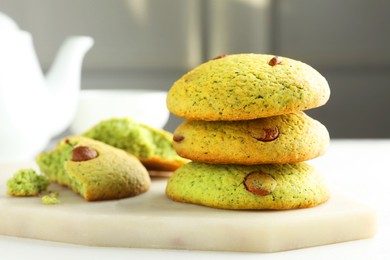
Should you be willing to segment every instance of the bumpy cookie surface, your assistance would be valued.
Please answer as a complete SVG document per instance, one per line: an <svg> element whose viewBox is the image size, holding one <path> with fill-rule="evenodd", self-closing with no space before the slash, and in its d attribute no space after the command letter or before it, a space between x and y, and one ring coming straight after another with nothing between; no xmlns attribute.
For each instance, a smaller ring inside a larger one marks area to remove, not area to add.
<svg viewBox="0 0 390 260"><path fill-rule="evenodd" d="M46 176L38 174L34 169L28 168L26 169L21 169L14 173L13 177L7 181L7 193L12 196L38 196L41 192L46 190L49 184L49 181Z"/></svg>
<svg viewBox="0 0 390 260"><path fill-rule="evenodd" d="M105 143L124 150L129 153L137 157L144 164L147 169L155 171L173 171L188 161L177 155L172 144L172 134L161 129L155 129L146 125L141 124L130 118L113 118L111 119L102 121L87 131L83 135L93 139L101 141Z"/></svg>
<svg viewBox="0 0 390 260"><path fill-rule="evenodd" d="M185 121L176 128L174 135L174 147L179 155L194 161L211 163L226 164L242 164L247 165L277 163L294 163L309 160L324 154L329 144L329 134L325 126L302 112L252 120L236 121Z"/></svg>
<svg viewBox="0 0 390 260"><path fill-rule="evenodd" d="M317 107L326 103L330 95L330 90L326 79L318 72L310 66L302 62L287 58L279 58L281 63L269 65L270 60L275 56L259 54L235 54L208 61L189 72L176 81L168 92L167 101L167 106L170 111L177 116L191 120L246 120L272 116L295 112Z"/></svg>
<svg viewBox="0 0 390 260"><path fill-rule="evenodd" d="M167 182L166 193L169 198L176 201L196 204L210 207L228 209L278 209L276 210L313 207L327 201L329 197L329 193L322 176L316 169L306 163L290 164L275 164L250 166L234 165L218 165L192 162L176 170Z"/></svg>
<svg viewBox="0 0 390 260"><path fill-rule="evenodd" d="M146 191L149 189L151 182L148 172L138 159L122 150L116 148L95 140L79 136L73 136L63 139L53 151L40 154L36 159L41 171L52 181L71 188L76 192L80 194L88 201L118 199L137 195Z"/></svg>

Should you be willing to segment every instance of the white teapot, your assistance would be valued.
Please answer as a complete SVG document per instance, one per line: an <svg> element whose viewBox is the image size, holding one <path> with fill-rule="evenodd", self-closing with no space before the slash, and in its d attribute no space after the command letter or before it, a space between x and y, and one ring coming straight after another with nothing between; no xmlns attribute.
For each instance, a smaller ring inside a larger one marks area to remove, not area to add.
<svg viewBox="0 0 390 260"><path fill-rule="evenodd" d="M93 39L85 36L77 36L69 37L62 45L53 64L45 77L42 71L35 52L30 32L20 30L14 21L4 14L0 12L0 163L19 162L32 159L47 146L51 138L66 130L70 124L76 112L78 97L80 89L80 77L83 58L86 53L93 45Z"/></svg>

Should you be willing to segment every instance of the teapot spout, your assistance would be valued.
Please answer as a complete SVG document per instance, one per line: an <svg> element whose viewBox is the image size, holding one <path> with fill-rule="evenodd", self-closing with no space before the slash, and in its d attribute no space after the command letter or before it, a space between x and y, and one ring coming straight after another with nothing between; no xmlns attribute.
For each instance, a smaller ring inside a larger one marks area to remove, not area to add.
<svg viewBox="0 0 390 260"><path fill-rule="evenodd" d="M68 38L67 38L59 50L53 64L46 75L46 82L48 87L49 97L51 102L50 113L52 114L51 119L52 137L60 134L67 129L75 116L80 88L81 78L82 62L85 55L92 46L94 41L91 37L85 36L73 36Z"/></svg>

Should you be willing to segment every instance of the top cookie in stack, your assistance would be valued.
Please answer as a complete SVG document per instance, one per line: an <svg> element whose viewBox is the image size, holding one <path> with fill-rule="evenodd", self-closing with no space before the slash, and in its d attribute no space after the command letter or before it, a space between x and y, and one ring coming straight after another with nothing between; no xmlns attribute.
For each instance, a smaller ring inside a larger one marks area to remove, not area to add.
<svg viewBox="0 0 390 260"><path fill-rule="evenodd" d="M168 94L167 101L168 109L177 116L191 120L215 121L220 120L248 120L286 114L318 107L326 103L330 95L330 90L326 79L309 65L296 60L269 55L255 54L237 54L220 56L201 65L186 74L173 84Z"/></svg>

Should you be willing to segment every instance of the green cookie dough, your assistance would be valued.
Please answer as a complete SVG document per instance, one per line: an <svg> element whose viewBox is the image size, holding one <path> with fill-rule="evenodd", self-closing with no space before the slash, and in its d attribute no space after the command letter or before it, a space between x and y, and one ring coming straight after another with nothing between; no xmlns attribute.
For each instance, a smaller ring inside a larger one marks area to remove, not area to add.
<svg viewBox="0 0 390 260"><path fill-rule="evenodd" d="M177 170L173 174L169 179L166 189L166 193L169 198L176 201L196 204L215 208L230 209L268 209L279 210L314 207L328 200L329 196L328 190L320 173L314 168L307 163L287 164L269 164L249 166L239 165L218 165L194 162L190 162Z"/></svg>
<svg viewBox="0 0 390 260"><path fill-rule="evenodd" d="M87 131L83 135L90 138L95 139L123 150L136 156L145 166L149 170L171 171L175 170L182 165L189 161L180 157L173 148L172 140L173 138L171 133L160 129L155 129L146 125L138 123L134 120L129 118L113 118L111 119L102 121Z"/></svg>
<svg viewBox="0 0 390 260"><path fill-rule="evenodd" d="M149 189L151 182L148 172L138 159L124 151L95 140L80 136L71 136L63 139L53 151L49 152L45 152L37 156L36 161L39 166L41 171L52 181L71 188L76 192L80 194L88 201L114 199L118 199L137 195L146 191Z"/></svg>
<svg viewBox="0 0 390 260"><path fill-rule="evenodd" d="M49 181L46 176L37 174L37 172L33 169L21 169L15 173L12 178L7 181L7 194L14 196L37 196L42 192L46 190L49 184Z"/></svg>

